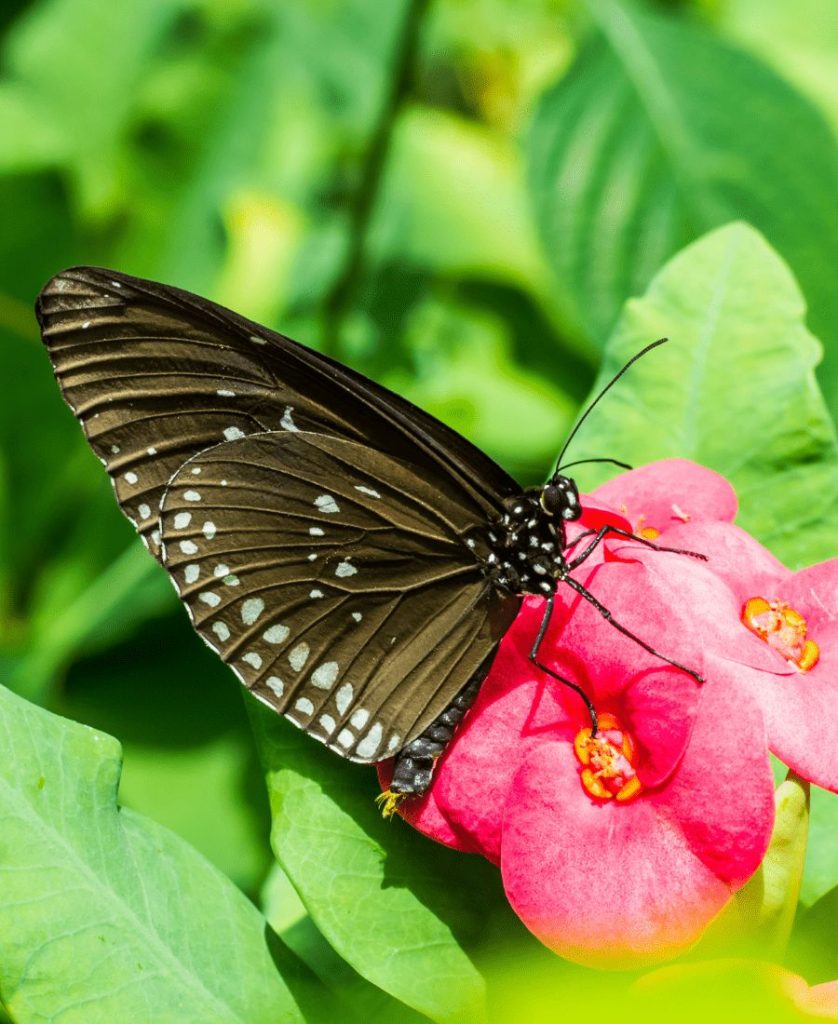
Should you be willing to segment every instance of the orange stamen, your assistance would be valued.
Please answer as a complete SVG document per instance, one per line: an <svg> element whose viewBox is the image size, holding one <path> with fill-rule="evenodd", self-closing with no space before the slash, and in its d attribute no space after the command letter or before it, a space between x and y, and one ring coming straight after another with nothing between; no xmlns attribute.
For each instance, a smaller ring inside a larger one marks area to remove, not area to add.
<svg viewBox="0 0 838 1024"><path fill-rule="evenodd" d="M626 802L639 794L643 787L636 773L636 747L632 738L622 727L613 714L605 713L599 716L599 727L595 737L590 727L583 728L577 734L574 741L574 749L577 757L583 767L579 775L583 786L590 795L602 800L615 799L620 802Z"/></svg>
<svg viewBox="0 0 838 1024"><path fill-rule="evenodd" d="M752 597L744 605L741 618L744 625L785 658L789 665L801 672L807 672L817 664L820 655L818 644L807 637L808 626L804 616L785 602L778 599L770 601L762 597Z"/></svg>

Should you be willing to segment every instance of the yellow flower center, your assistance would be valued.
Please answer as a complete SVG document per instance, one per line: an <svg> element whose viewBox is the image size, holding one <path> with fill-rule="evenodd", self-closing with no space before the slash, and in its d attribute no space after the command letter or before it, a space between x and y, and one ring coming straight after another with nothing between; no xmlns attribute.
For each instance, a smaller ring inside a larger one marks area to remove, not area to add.
<svg viewBox="0 0 838 1024"><path fill-rule="evenodd" d="M770 601L762 597L752 597L744 605L741 618L746 627L784 657L791 666L801 672L807 672L815 666L819 659L819 648L816 642L807 638L807 625L805 617L781 599Z"/></svg>
<svg viewBox="0 0 838 1024"><path fill-rule="evenodd" d="M643 787L636 773L636 746L630 735L623 729L615 716L609 713L599 715L599 728L595 737L590 727L581 729L574 740L574 750L579 761L583 766L580 775L583 787L591 795L602 800L615 799L619 802L626 802L639 794Z"/></svg>

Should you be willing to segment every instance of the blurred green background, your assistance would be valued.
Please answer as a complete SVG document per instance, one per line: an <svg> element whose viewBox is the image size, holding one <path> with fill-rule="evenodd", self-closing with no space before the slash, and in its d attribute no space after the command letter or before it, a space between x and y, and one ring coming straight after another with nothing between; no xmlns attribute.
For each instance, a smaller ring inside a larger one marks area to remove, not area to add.
<svg viewBox="0 0 838 1024"><path fill-rule="evenodd" d="M189 288L331 354L399 391L462 431L527 484L543 478L597 371L602 346L625 298L639 293L669 256L713 227L741 218L754 224L789 263L807 298L810 326L827 348L820 381L834 414L838 407L838 218L835 128L838 123L838 21L833 0L700 0L640 5L597 0L7 0L0 11L0 613L1 679L27 698L117 736L126 750L122 800L183 835L256 899L269 868L268 807L239 693L233 678L192 633L163 573L154 566L117 510L107 480L58 394L32 315L33 298L50 274L77 262L103 265Z"/></svg>

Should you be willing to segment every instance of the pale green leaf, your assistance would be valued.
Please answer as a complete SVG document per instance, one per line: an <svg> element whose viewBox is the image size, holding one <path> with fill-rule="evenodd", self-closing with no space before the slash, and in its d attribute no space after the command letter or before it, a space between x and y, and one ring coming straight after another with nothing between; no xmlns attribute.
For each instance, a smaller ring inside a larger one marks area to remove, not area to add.
<svg viewBox="0 0 838 1024"><path fill-rule="evenodd" d="M463 858L433 845L399 820L384 822L374 803L374 771L349 765L261 706L251 711L266 772L273 816L272 843L276 856L318 929L332 946L360 975L397 999L442 1024L482 1019L483 981L462 948L458 933L475 931L481 909L472 893L456 880ZM367 771L370 787L358 787L358 773ZM468 857L469 872L479 877L479 865Z"/></svg>
<svg viewBox="0 0 838 1024"><path fill-rule="evenodd" d="M117 806L121 753L118 743L107 735L57 717L0 688L0 817L3 823L0 844L0 993L17 1024L62 1020L65 1024L129 1021L133 1024L276 1024L304 1019L283 975L297 982L293 960L267 928L264 918L227 879L184 842L154 822Z"/></svg>
<svg viewBox="0 0 838 1024"><path fill-rule="evenodd" d="M555 267L568 320L589 336L601 340L611 328L624 299L640 293L666 258L703 233L732 219L746 219L758 227L791 265L810 304L813 329L829 344L838 339L838 295L832 278L838 247L838 147L821 113L761 61L682 19L642 14L636 5L615 0L587 0L599 30L568 73L543 97L530 136L531 184L546 252ZM822 371L830 402L838 403L838 345L829 354Z"/></svg>
<svg viewBox="0 0 838 1024"><path fill-rule="evenodd" d="M644 358L597 408L571 450L573 458L608 455L636 464L669 457L688 457L729 477L740 498L739 522L793 568L833 556L838 528L838 446L834 428L813 375L822 350L804 325L805 306L801 294L788 268L757 232L746 225L734 224L711 233L685 249L660 270L642 299L629 301L608 347L598 387L644 345L655 338L669 335L671 342ZM593 468L580 474L586 487L603 473Z"/></svg>

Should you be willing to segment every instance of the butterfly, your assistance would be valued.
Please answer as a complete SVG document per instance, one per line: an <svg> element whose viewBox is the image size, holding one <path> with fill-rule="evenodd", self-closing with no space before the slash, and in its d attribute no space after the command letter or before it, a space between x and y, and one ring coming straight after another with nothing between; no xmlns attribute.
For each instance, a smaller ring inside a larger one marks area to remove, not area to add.
<svg viewBox="0 0 838 1024"><path fill-rule="evenodd" d="M543 665L539 657L558 585L570 586L640 646L701 681L697 673L664 656L613 620L599 600L571 575L610 532L656 546L611 524L585 531L569 543L566 526L583 515L575 480L557 470L542 487L524 489L495 462L459 434L404 399L330 358L187 291L105 269L78 266L53 276L37 298L36 313L59 385L91 447L109 473L119 506L168 573L199 635L227 663L252 694L345 758L368 764L395 757L388 809L405 796L423 794L431 784L433 768L472 702L526 594L543 596L545 612L529 658L537 668L578 692L597 728L596 711L582 688ZM634 357L592 402L585 416L622 373L661 338Z"/></svg>

